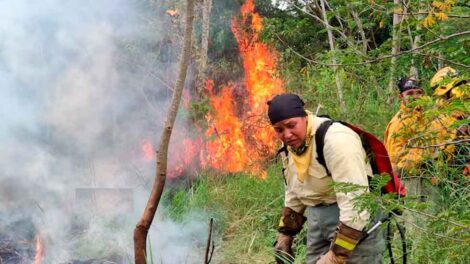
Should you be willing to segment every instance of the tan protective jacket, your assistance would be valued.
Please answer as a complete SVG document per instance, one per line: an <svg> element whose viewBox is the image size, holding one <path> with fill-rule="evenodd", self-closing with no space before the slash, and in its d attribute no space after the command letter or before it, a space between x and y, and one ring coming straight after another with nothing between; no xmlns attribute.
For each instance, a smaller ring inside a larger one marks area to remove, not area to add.
<svg viewBox="0 0 470 264"><path fill-rule="evenodd" d="M303 213L306 207L337 202L340 210L340 221L349 226L358 230L362 230L368 222L370 215L367 211L358 212L354 207L352 199L363 193L368 191L368 175L372 175L372 170L369 164L359 136L349 128L341 124L337 123L332 124L325 135L324 148L324 155L327 166L332 176L328 176L324 167L318 162L314 137L316 131L322 122L328 119L314 116L313 118L312 141L313 147L309 149L312 153L308 173L303 182L299 180L293 160L291 157L293 154L289 152L287 156L283 153L281 153L284 169L285 167L284 176L286 181L285 192L285 206L289 207L299 213ZM363 190L349 193L333 193L331 185L333 181L337 182L352 183L366 187Z"/></svg>

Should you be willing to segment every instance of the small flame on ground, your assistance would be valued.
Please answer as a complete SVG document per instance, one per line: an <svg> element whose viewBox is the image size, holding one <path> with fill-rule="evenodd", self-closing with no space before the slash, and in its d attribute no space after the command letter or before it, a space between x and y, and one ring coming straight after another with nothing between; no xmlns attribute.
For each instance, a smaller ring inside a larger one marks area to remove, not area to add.
<svg viewBox="0 0 470 264"><path fill-rule="evenodd" d="M44 251L43 242L40 235L36 235L36 247L35 251L36 253L34 259L34 264L41 264L43 256Z"/></svg>
<svg viewBox="0 0 470 264"><path fill-rule="evenodd" d="M154 152L155 152L152 144L149 140L145 140L141 143L141 147L142 157L145 161L150 161L154 159Z"/></svg>

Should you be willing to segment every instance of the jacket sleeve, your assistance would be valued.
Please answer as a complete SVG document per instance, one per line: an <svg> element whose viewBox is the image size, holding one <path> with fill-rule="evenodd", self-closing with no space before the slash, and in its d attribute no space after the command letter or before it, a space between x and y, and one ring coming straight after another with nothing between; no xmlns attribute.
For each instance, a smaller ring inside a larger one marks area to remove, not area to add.
<svg viewBox="0 0 470 264"><path fill-rule="evenodd" d="M336 194L337 201L340 212L340 221L346 225L357 230L363 230L367 223L370 217L369 212L365 211L360 212L354 208L353 199L358 196L368 191L368 179L367 174L371 172L370 166L366 161L366 154L364 150L359 136L350 129L343 125L335 123L329 129L325 136L324 154L326 163L331 173L334 182L350 183L366 187L360 190L346 193L338 192Z"/></svg>
<svg viewBox="0 0 470 264"><path fill-rule="evenodd" d="M400 154L405 146L406 142L403 137L398 135L400 128L399 124L400 122L396 115L390 122L387 127L384 136L384 144L387 150L393 169L398 170L398 166L400 159Z"/></svg>
<svg viewBox="0 0 470 264"><path fill-rule="evenodd" d="M306 206L298 199L294 192L293 192L286 187L285 198L285 207L288 207L300 214L303 214L305 210Z"/></svg>

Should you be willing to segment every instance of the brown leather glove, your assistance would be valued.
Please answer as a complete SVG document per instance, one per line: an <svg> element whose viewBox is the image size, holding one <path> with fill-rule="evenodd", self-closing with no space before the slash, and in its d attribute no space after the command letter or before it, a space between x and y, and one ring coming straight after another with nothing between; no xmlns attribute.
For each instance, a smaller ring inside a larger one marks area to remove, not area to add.
<svg viewBox="0 0 470 264"><path fill-rule="evenodd" d="M276 243L274 245L275 251L275 255L276 263L280 264L287 263L292 263L294 260L294 254L292 248L294 237L297 234L301 231L302 227L307 218L288 207L285 207L282 209L280 221L278 229L279 233Z"/></svg>
<svg viewBox="0 0 470 264"><path fill-rule="evenodd" d="M279 232L287 235L294 236L301 231L302 227L306 220L306 217L288 207L284 207L281 213L281 217L278 229Z"/></svg>
<svg viewBox="0 0 470 264"><path fill-rule="evenodd" d="M351 255L353 251L361 239L364 235L363 232L352 228L340 222L338 226L335 234L329 251L324 255L320 257L316 264L345 264Z"/></svg>
<svg viewBox="0 0 470 264"><path fill-rule="evenodd" d="M275 255L276 263L279 264L289 263L293 262L294 258L294 254L292 250L292 246L294 238L295 237L287 235L280 233L278 234L277 240L274 246Z"/></svg>
<svg viewBox="0 0 470 264"><path fill-rule="evenodd" d="M330 250L326 253L327 254L321 256L320 259L315 263L318 264L345 264L347 260L345 257L336 255Z"/></svg>
<svg viewBox="0 0 470 264"><path fill-rule="evenodd" d="M364 232L357 230L346 225L340 222L338 226L337 231L334 238L330 249L335 255L344 257L349 258L357 245L361 239L364 235Z"/></svg>

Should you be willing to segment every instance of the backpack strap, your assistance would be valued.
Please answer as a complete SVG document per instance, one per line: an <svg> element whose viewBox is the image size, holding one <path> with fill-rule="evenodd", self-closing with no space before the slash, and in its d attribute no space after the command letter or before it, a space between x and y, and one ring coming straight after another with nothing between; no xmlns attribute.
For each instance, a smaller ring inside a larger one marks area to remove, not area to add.
<svg viewBox="0 0 470 264"><path fill-rule="evenodd" d="M324 167L326 171L328 176L332 176L328 168L327 167L326 162L324 156L324 141L326 133L329 128L334 122L333 120L329 119L328 119L321 124L317 130L315 134L316 149L317 155L317 161Z"/></svg>
<svg viewBox="0 0 470 264"><path fill-rule="evenodd" d="M285 155L288 156L288 153L287 146L283 144L281 148L277 151L277 155L276 156L284 152Z"/></svg>
<svg viewBox="0 0 470 264"><path fill-rule="evenodd" d="M288 156L288 152L287 145L283 144L283 146L277 151L277 155L275 156L279 156L281 153L285 153L284 154L286 158ZM286 168L283 163L282 170L282 174L284 181L285 185L287 185L287 181L286 179L285 172L287 168Z"/></svg>

